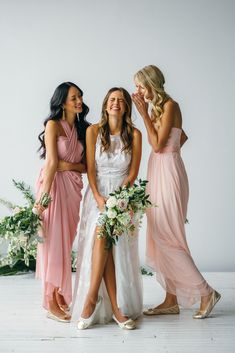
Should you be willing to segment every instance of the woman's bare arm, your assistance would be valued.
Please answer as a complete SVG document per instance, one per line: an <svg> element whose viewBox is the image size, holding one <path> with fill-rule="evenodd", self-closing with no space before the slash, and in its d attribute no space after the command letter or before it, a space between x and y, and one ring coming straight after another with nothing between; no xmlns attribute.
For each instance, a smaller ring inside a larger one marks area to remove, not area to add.
<svg viewBox="0 0 235 353"><path fill-rule="evenodd" d="M42 190L42 193L49 193L51 188L52 183L56 172L57 170L58 161L57 144L57 139L58 133L57 122L50 120L46 123L45 135L46 157L45 164L43 172L43 182L41 190Z"/></svg>
<svg viewBox="0 0 235 353"><path fill-rule="evenodd" d="M100 194L97 186L96 177L95 155L95 150L96 142L98 134L98 126L99 125L95 124L87 128L86 137L86 150L87 170L87 174L90 186L97 204L100 211L103 211L106 199L101 195Z"/></svg>
<svg viewBox="0 0 235 353"><path fill-rule="evenodd" d="M86 164L81 162L79 163L75 163L67 162L63 160L59 160L57 170L60 171L75 171L81 173L85 173L87 172L87 168Z"/></svg>
<svg viewBox="0 0 235 353"><path fill-rule="evenodd" d="M132 156L131 163L128 175L127 176L124 180L122 184L122 185L126 185L129 183L132 185L136 179L138 175L141 157L142 151L142 137L141 132L137 129L135 128L134 130L133 137Z"/></svg>

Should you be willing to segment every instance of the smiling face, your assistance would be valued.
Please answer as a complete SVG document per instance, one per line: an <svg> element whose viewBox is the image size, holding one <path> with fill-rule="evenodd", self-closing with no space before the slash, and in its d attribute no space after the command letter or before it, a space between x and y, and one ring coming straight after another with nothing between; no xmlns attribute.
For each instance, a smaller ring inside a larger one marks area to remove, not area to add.
<svg viewBox="0 0 235 353"><path fill-rule="evenodd" d="M124 114L126 110L126 104L123 92L122 92L118 90L111 93L108 98L106 106L106 110L109 116L113 116L122 117Z"/></svg>
<svg viewBox="0 0 235 353"><path fill-rule="evenodd" d="M69 88L68 94L65 102L63 105L63 107L64 109L67 114L77 114L82 112L82 105L83 101L81 93L76 87L73 86Z"/></svg>
<svg viewBox="0 0 235 353"><path fill-rule="evenodd" d="M136 93L137 93L142 97L143 97L146 102L148 102L152 100L153 99L153 95L151 91L151 90L144 86L142 82L141 82L136 78L134 78L134 80L136 88Z"/></svg>

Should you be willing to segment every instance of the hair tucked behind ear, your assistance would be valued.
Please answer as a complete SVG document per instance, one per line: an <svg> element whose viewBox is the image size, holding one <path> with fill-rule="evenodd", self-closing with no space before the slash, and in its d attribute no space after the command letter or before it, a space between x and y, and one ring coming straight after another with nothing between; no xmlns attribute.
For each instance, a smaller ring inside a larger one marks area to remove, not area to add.
<svg viewBox="0 0 235 353"><path fill-rule="evenodd" d="M63 111L63 104L65 103L70 87L74 87L78 89L82 97L84 92L75 84L71 82L64 82L57 87L51 99L50 104L50 112L49 117L45 119L44 124L45 128L48 121L51 120L58 121L62 119ZM77 130L78 139L80 140L83 145L85 151L85 146L86 130L90 123L86 121L86 115L88 114L89 110L88 106L84 103L82 103L82 112L78 114L77 118L75 120L75 126ZM46 154L46 150L44 137L45 133L45 129L39 134L38 138L41 144L38 150L40 152L41 150L40 158L45 158Z"/></svg>
<svg viewBox="0 0 235 353"><path fill-rule="evenodd" d="M109 90L104 99L102 106L101 119L99 125L100 136L101 138L102 151L108 150L110 146L110 131L108 121L108 114L106 110L107 104L109 97L113 92L118 91L122 92L125 102L126 106L126 110L124 114L123 119L121 134L121 138L123 143L123 151L130 152L132 148L133 140L133 133L134 127L131 116L132 112L132 101L130 96L128 92L124 88L120 87L114 87Z"/></svg>
<svg viewBox="0 0 235 353"><path fill-rule="evenodd" d="M146 87L153 95L153 98L151 102L152 104L152 109L153 121L156 122L158 121L161 122L161 118L163 114L163 107L165 103L169 98L170 100L170 96L165 92L164 87L165 80L163 74L160 69L153 65L149 65L140 70L136 73L134 77Z"/></svg>

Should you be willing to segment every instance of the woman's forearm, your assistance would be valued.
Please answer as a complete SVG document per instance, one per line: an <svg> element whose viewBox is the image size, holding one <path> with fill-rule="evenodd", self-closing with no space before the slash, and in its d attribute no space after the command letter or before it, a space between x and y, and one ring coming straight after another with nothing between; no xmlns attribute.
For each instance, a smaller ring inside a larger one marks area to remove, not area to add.
<svg viewBox="0 0 235 353"><path fill-rule="evenodd" d="M90 186L95 199L100 196L100 194L98 190L96 179L96 171L94 170L88 170L87 173L89 184Z"/></svg>
<svg viewBox="0 0 235 353"><path fill-rule="evenodd" d="M147 117L143 118L147 130L148 138L149 142L152 147L154 152L157 153L161 151L165 146L167 142L168 137L166 138L159 138L159 137L158 133L154 127L152 122L149 116L145 116Z"/></svg>
<svg viewBox="0 0 235 353"><path fill-rule="evenodd" d="M143 116L143 120L147 131L148 139L149 142L153 149L155 149L157 147L158 143L158 136L156 131L151 120L149 115L148 114Z"/></svg>
<svg viewBox="0 0 235 353"><path fill-rule="evenodd" d="M137 177L137 173L133 174L134 173L130 174L124 179L124 180L122 184L122 186L130 184L132 186L134 183Z"/></svg>
<svg viewBox="0 0 235 353"><path fill-rule="evenodd" d="M73 171L81 173L86 173L87 171L87 167L85 163L73 163L62 160L59 160L58 164L57 169L59 172L69 171Z"/></svg>
<svg viewBox="0 0 235 353"><path fill-rule="evenodd" d="M75 171L82 173L86 173L87 172L87 168L85 164L81 163L70 163L71 168L70 169L70 170Z"/></svg>
<svg viewBox="0 0 235 353"><path fill-rule="evenodd" d="M57 163L55 162L48 162L50 163L46 163L46 164L43 171L43 182L41 190L42 190L42 193L49 193L51 188L52 183L54 179L56 171L57 171Z"/></svg>

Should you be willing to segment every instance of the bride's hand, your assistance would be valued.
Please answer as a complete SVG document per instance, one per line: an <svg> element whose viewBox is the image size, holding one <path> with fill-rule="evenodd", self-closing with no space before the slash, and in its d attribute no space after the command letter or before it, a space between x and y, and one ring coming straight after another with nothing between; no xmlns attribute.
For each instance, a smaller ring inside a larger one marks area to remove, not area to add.
<svg viewBox="0 0 235 353"><path fill-rule="evenodd" d="M103 212L105 208L105 204L107 199L104 197L100 195L96 197L97 206L100 212Z"/></svg>
<svg viewBox="0 0 235 353"><path fill-rule="evenodd" d="M145 102L144 98L137 93L133 93L132 95L132 99L138 111L142 117L148 115L148 103Z"/></svg>

